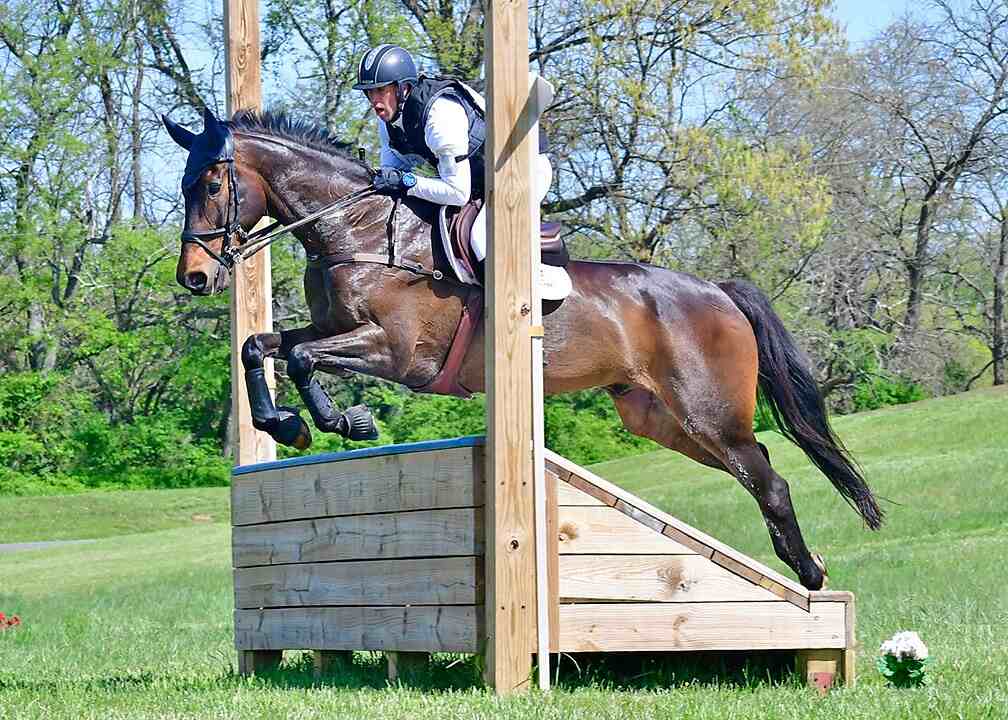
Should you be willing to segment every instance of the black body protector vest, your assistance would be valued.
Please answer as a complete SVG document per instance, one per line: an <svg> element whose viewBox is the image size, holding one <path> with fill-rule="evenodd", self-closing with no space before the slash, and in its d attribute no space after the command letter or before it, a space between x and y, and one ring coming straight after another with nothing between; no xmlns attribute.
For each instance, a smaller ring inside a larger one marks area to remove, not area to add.
<svg viewBox="0 0 1008 720"><path fill-rule="evenodd" d="M469 159L471 174L471 199L483 198L485 193L485 150L486 128L484 112L471 98L469 93L459 80L452 78L436 78L421 75L417 84L403 103L401 110L402 129L391 123L386 123L390 147L403 155L419 155L437 170L438 159L426 144L425 129L431 108L436 99L445 97L459 102L465 110L469 126L467 154L455 157L457 163Z"/></svg>

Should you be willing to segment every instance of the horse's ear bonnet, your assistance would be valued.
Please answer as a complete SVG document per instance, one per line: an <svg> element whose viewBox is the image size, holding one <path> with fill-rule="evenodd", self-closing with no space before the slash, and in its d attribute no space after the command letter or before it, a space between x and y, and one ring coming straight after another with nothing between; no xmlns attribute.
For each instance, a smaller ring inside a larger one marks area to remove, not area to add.
<svg viewBox="0 0 1008 720"><path fill-rule="evenodd" d="M181 146L189 150L189 154L182 181L182 187L184 191L195 184L204 170L211 165L222 162L230 162L234 160L234 144L230 128L218 120L211 110L207 108L204 112L204 129L198 136L163 115L163 121L171 137Z"/></svg>

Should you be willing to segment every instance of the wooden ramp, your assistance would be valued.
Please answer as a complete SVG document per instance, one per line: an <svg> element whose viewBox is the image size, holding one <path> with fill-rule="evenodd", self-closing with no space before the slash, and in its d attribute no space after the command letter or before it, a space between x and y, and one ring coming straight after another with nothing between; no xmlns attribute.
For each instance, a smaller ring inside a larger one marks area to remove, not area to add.
<svg viewBox="0 0 1008 720"><path fill-rule="evenodd" d="M484 458L482 437L375 448L235 468L232 501L236 645L245 671L289 648L325 651L376 650L399 652L480 652L484 635ZM853 682L854 614L850 592L813 592L558 455L547 450L547 489L550 643L553 652L596 652L794 649L810 675L836 673Z"/></svg>

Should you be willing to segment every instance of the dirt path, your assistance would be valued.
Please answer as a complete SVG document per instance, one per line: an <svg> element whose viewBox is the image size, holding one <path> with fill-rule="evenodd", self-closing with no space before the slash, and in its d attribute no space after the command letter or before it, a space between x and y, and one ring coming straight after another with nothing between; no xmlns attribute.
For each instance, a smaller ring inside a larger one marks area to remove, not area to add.
<svg viewBox="0 0 1008 720"><path fill-rule="evenodd" d="M92 538L82 540L73 540L45 541L18 543L0 544L0 554L29 550L40 549L65 545L81 544L95 542Z"/></svg>

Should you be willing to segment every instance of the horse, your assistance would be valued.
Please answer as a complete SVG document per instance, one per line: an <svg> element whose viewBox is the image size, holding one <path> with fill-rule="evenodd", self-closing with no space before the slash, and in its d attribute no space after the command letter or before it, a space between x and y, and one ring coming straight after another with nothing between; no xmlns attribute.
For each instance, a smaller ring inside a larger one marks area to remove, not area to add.
<svg viewBox="0 0 1008 720"><path fill-rule="evenodd" d="M189 152L183 184L185 215L176 281L196 296L219 293L228 286L230 264L248 240L248 231L267 215L289 226L309 257L303 284L311 321L306 327L251 335L241 349L255 427L287 445L304 448L311 442L309 428L295 408L275 408L263 372L264 357L286 360L286 370L318 429L358 440L376 436L373 419L365 406L337 410L314 374L318 371L336 374L361 373L415 388L425 387L442 369L471 289L442 274L418 269L435 267L433 236L437 208L408 196L399 202L369 192L373 171L328 132L282 113L241 111L225 122L206 110L200 135L162 117L171 137ZM547 395L600 387L608 392L627 430L733 476L758 503L776 554L809 590L823 589L828 579L822 556L809 552L796 519L787 482L772 468L767 448L756 440L752 427L758 392L763 394L782 433L801 449L873 531L881 526L884 515L858 466L833 431L810 366L762 291L746 281L709 282L688 274L642 263L571 260L567 267L573 291L544 317L544 387ZM457 372L459 384L472 392L484 390L483 326L479 324ZM342 198L351 198L334 213L316 220L312 214Z"/></svg>

